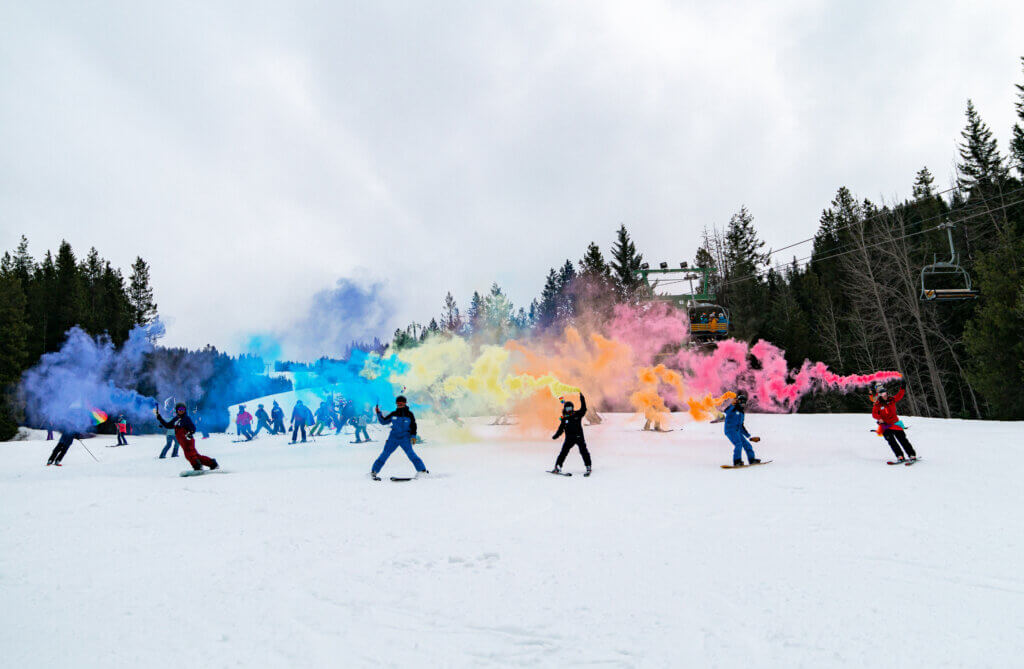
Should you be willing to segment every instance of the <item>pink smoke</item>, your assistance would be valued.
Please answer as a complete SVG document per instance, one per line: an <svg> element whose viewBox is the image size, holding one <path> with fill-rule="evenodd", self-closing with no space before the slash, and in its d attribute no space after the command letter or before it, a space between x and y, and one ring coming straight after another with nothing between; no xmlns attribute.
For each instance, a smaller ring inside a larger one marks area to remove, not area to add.
<svg viewBox="0 0 1024 669"><path fill-rule="evenodd" d="M653 365L657 356L668 346L683 343L689 336L686 316L666 302L654 302L639 306L615 305L612 320L608 323L607 332L612 339L625 343L632 349L635 364L645 366Z"/></svg>
<svg viewBox="0 0 1024 669"><path fill-rule="evenodd" d="M713 351L683 350L676 357L679 366L689 374L688 384L696 391L716 394L731 390L745 390L749 395L753 406L763 411L782 413L795 411L803 397L809 393L824 390L837 390L843 393L869 385L874 382L901 378L901 373L894 371L880 371L869 374L858 374L842 376L831 371L824 363L805 361L798 370L790 370L781 349L767 341L760 340L752 347L743 342L729 339L718 343Z"/></svg>

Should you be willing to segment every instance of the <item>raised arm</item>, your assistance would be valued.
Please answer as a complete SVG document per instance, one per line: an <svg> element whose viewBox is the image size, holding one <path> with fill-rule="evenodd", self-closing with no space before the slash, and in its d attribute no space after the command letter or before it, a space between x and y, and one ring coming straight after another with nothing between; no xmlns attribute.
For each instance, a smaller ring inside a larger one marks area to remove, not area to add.
<svg viewBox="0 0 1024 669"><path fill-rule="evenodd" d="M580 392L580 409L575 412L577 417L581 418L585 415L587 411L587 407L585 398L582 392Z"/></svg>

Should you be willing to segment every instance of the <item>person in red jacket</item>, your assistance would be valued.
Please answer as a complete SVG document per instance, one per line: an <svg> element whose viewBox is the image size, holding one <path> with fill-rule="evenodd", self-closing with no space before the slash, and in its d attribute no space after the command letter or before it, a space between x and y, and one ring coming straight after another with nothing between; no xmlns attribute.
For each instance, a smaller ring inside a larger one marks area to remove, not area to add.
<svg viewBox="0 0 1024 669"><path fill-rule="evenodd" d="M875 386L875 395L872 416L876 419L879 434L884 437L899 462L905 462L904 451L911 462L916 460L916 453L906 436L903 424L897 414L895 404L905 396L905 389L902 384L894 396L890 397L888 392L883 383L879 382Z"/></svg>
<svg viewBox="0 0 1024 669"><path fill-rule="evenodd" d="M187 414L186 404L178 403L175 408L176 415L170 421L166 421L160 416L159 408L154 408L154 413L159 423L166 429L173 429L177 440L184 450L185 456L195 471L201 470L203 465L212 470L218 469L218 464L216 460L199 454L196 450L194 436L196 428L192 420Z"/></svg>

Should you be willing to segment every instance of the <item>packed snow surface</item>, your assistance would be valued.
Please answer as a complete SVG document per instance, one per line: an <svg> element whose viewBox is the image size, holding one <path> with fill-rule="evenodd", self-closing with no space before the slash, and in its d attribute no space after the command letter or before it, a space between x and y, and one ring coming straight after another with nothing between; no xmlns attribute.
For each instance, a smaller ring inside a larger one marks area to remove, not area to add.
<svg viewBox="0 0 1024 669"><path fill-rule="evenodd" d="M572 666L868 667L1019 666L1024 653L1024 524L1021 519L1024 424L908 419L910 438L924 459L912 467L884 465L890 453L866 415L751 415L746 419L767 466L726 471L732 453L717 425L689 423L668 434L644 433L630 416L607 416L604 425L587 428L596 474L584 479L578 453L569 455L570 478L548 475L558 447L547 435L527 439L510 428L472 422L473 441L460 440L425 421L420 430L429 443L416 447L434 476L406 483L391 483L385 476L411 474L412 467L399 450L377 483L365 476L385 433L372 427L375 443L353 446L350 432L290 447L286 438L262 436L251 444L233 443L233 434L198 441L200 452L217 458L227 473L181 479L185 459L156 460L164 436L130 437L128 447L109 448L113 435L85 442L102 461L96 464L76 441L60 468L43 466L54 442L33 440L0 444L0 653L5 667Z"/></svg>

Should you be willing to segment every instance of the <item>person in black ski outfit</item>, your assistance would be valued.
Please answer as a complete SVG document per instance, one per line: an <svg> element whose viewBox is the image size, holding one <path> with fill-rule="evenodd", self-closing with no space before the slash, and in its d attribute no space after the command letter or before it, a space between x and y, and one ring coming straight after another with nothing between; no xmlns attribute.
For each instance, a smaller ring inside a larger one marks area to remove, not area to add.
<svg viewBox="0 0 1024 669"><path fill-rule="evenodd" d="M66 454L70 446L75 439L87 439L92 438L96 435L87 433L81 433L73 431L63 431L47 462L47 466L53 465L58 466L62 466L62 459Z"/></svg>
<svg viewBox="0 0 1024 669"><path fill-rule="evenodd" d="M284 434L287 432L284 424L284 411L275 399L271 411L271 416L273 424L272 434Z"/></svg>
<svg viewBox="0 0 1024 669"><path fill-rule="evenodd" d="M575 410L572 402L564 401L559 427L551 439L556 440L564 434L565 438L552 473L561 473L561 469L568 454L573 446L578 446L581 455L586 468L586 476L591 474L591 458L584 438L582 420L587 411L585 398L581 391L580 396L580 410Z"/></svg>

